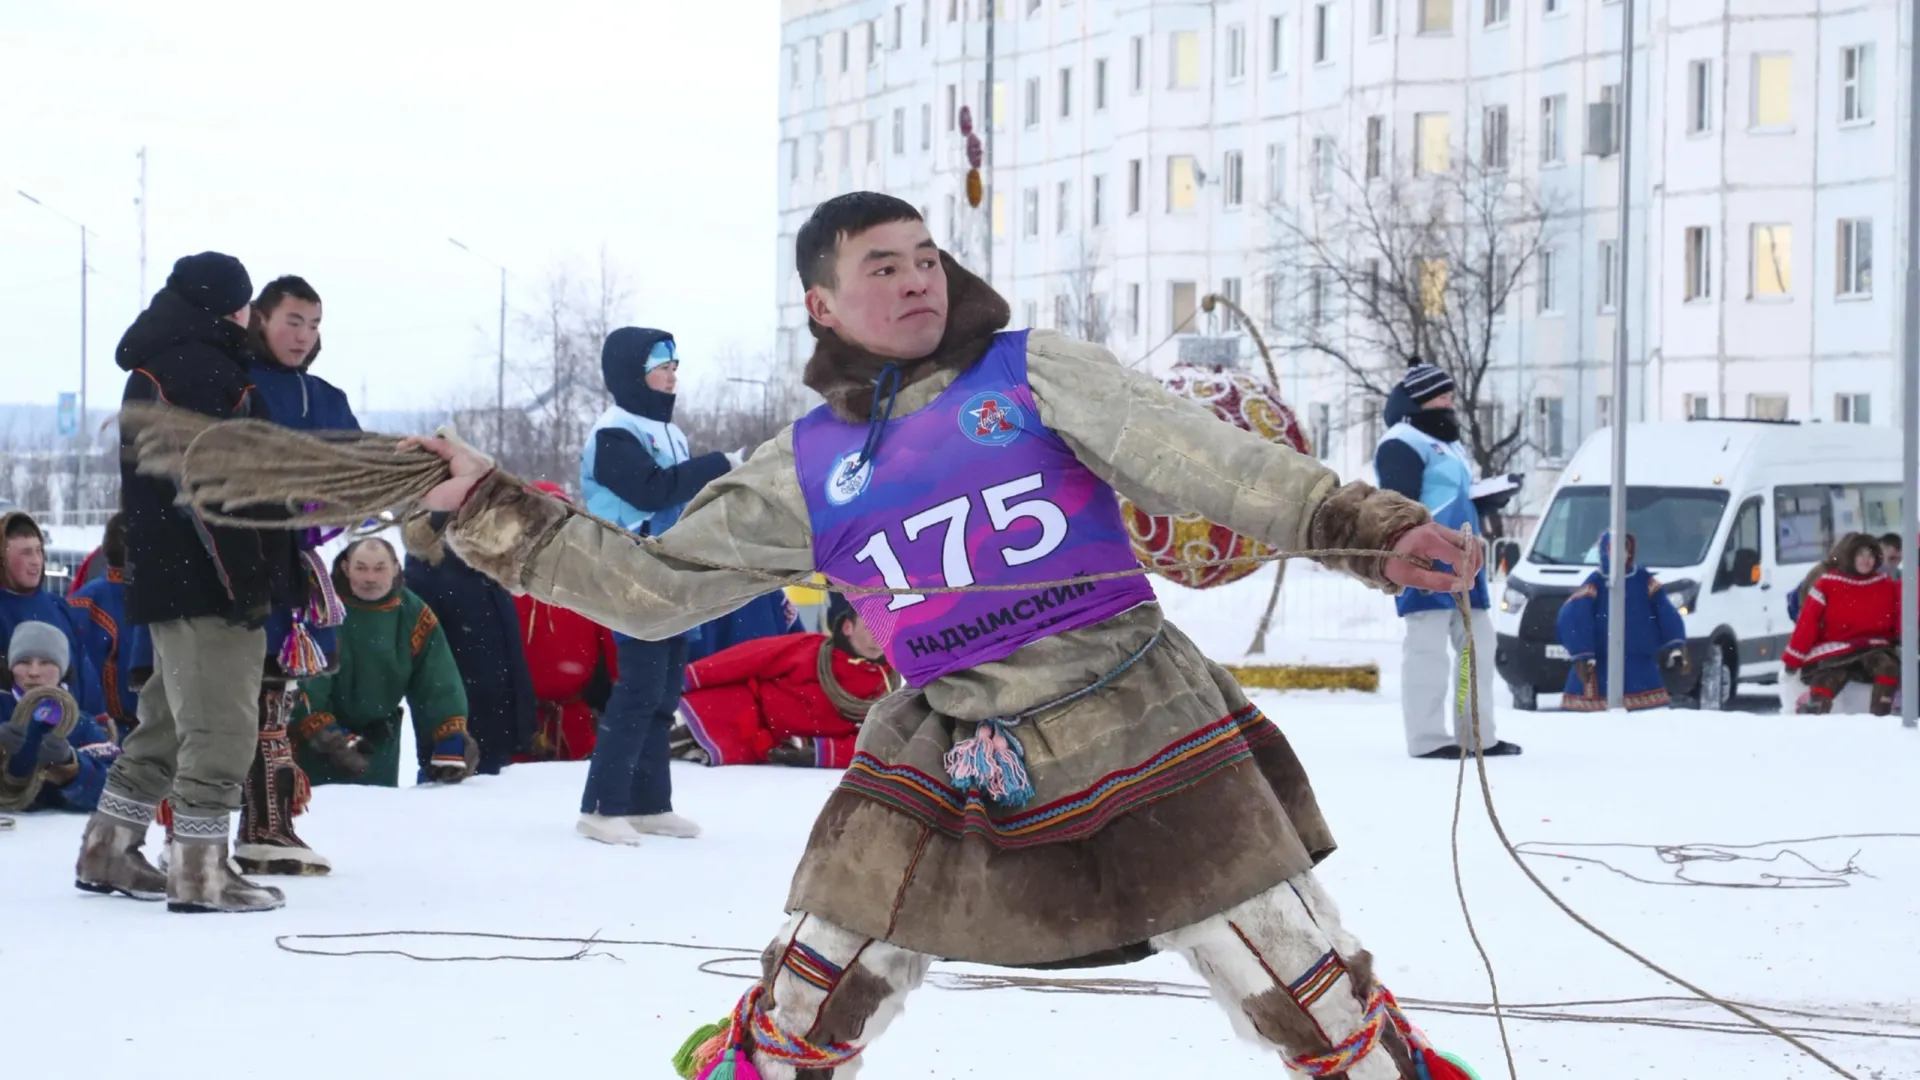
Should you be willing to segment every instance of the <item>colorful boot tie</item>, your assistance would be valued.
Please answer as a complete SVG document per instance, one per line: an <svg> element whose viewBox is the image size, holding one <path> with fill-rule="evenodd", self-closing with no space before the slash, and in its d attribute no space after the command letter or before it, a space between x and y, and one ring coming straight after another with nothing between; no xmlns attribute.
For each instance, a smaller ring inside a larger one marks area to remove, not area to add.
<svg viewBox="0 0 1920 1080"><path fill-rule="evenodd" d="M1343 1075L1377 1047L1388 1024L1402 1036L1413 1059L1417 1080L1479 1080L1476 1074L1462 1061L1452 1055L1438 1052L1405 1015L1391 993L1382 985L1376 984L1368 1000L1361 1026L1345 1040L1324 1054L1298 1056L1289 1060L1290 1067L1311 1077Z"/></svg>
<svg viewBox="0 0 1920 1080"><path fill-rule="evenodd" d="M856 1044L831 1042L819 1045L779 1029L761 1006L765 988L757 984L739 1002L729 1020L701 1028L689 1037L672 1059L677 1074L685 1080L760 1080L748 1057L748 1047L767 1061L789 1065L799 1070L832 1068L850 1062L862 1051Z"/></svg>

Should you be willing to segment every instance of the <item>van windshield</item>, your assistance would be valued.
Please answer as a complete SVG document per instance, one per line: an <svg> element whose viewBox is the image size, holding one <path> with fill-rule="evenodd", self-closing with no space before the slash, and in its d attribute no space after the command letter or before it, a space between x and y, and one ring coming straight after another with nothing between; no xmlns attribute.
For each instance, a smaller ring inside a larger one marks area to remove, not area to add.
<svg viewBox="0 0 1920 1080"><path fill-rule="evenodd" d="M1725 490L1631 486L1627 490L1627 524L1636 541L1637 565L1662 568L1690 567L1704 562L1730 496ZM1598 540L1610 523L1610 489L1603 486L1577 486L1560 489L1536 531L1529 559L1536 564L1594 566L1599 564Z"/></svg>

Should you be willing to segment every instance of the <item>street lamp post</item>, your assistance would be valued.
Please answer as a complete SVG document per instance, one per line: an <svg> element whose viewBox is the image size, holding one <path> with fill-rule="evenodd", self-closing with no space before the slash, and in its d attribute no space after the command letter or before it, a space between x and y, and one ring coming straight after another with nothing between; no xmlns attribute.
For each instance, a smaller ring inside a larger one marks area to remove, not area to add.
<svg viewBox="0 0 1920 1080"><path fill-rule="evenodd" d="M74 503L76 518L83 511L84 489L87 473L86 458L90 443L87 428L87 356L88 268L87 249L88 229L84 224L53 208L25 191L16 189L19 196L76 227L79 233L80 271L79 388L76 434L79 444L76 454Z"/></svg>
<svg viewBox="0 0 1920 1080"><path fill-rule="evenodd" d="M499 295L498 350L497 356L496 383L495 437L494 454L504 453L504 415L505 326L507 310L507 271L505 267L478 253L459 240L449 236L449 243L477 259L498 270L500 283Z"/></svg>
<svg viewBox="0 0 1920 1080"><path fill-rule="evenodd" d="M1610 711L1624 707L1626 606L1627 494L1626 484L1627 440L1626 407L1630 350L1627 329L1630 292L1626 287L1629 266L1631 173L1633 138L1634 0L1625 0L1621 5L1622 21L1621 86L1618 105L1621 112L1619 224L1617 242L1621 284L1615 323L1615 349L1611 411L1612 458L1610 528L1613 540L1608 579L1607 706Z"/></svg>

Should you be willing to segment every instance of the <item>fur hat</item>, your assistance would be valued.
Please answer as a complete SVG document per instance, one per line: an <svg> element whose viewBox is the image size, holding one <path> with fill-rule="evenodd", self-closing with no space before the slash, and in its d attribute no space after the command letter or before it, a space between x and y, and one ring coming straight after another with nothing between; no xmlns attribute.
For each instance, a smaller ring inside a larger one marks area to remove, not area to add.
<svg viewBox="0 0 1920 1080"><path fill-rule="evenodd" d="M14 628L7 647L7 661L10 668L32 658L52 662L64 673L70 666L70 647L66 635L53 625L38 621L25 621Z"/></svg>

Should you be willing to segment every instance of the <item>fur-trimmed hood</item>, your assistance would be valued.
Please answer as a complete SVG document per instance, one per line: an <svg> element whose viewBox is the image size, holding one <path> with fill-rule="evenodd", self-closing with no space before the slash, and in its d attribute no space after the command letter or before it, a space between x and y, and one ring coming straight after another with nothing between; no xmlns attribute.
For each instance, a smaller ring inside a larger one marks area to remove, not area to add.
<svg viewBox="0 0 1920 1080"><path fill-rule="evenodd" d="M809 319L809 328L816 340L816 347L803 372L803 383L825 399L836 416L847 422L864 423L870 418L875 381L884 367L893 363L900 368L903 387L943 370L965 371L985 353L993 336L1010 322L1010 306L993 288L942 251L941 258L948 284L948 314L945 332L934 352L916 361L901 361L880 357L841 340L833 331Z"/></svg>

